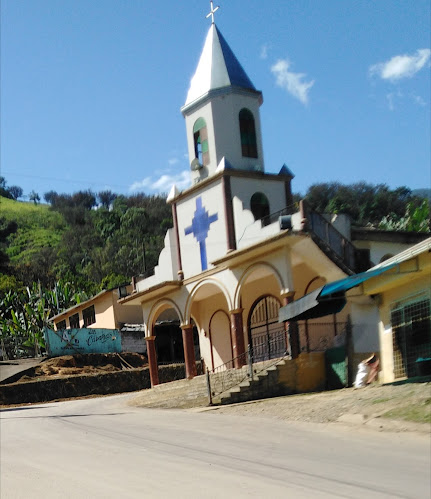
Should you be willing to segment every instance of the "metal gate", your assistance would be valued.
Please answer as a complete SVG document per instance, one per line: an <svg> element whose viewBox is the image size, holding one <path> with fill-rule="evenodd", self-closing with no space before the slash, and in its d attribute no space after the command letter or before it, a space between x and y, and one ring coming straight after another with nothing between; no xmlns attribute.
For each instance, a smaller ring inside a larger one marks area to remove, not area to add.
<svg viewBox="0 0 431 499"><path fill-rule="evenodd" d="M420 375L419 368L420 362L431 357L431 334L430 301L427 297L412 302L401 305L391 311L391 318L393 337L394 378L411 377Z"/></svg>
<svg viewBox="0 0 431 499"><path fill-rule="evenodd" d="M281 334L284 330L284 325L278 322L280 303L274 296L265 296L257 301L253 307L249 322L249 337L252 348L253 362L258 362L284 356L287 350L286 336Z"/></svg>

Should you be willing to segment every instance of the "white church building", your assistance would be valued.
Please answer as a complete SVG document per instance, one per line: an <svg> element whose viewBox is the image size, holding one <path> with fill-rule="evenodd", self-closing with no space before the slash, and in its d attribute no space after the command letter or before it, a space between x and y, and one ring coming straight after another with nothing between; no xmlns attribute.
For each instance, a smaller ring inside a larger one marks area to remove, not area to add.
<svg viewBox="0 0 431 499"><path fill-rule="evenodd" d="M348 314L356 328L354 332L355 352L364 354L378 349L377 308L371 297L352 296L341 312L329 311L327 318L308 320L289 330L289 323L279 323L279 308L330 282L341 279L365 268L360 268L361 256L365 252L373 257L372 243L363 240L356 246L352 242L350 226L345 217L326 217L312 211L304 202L294 205L291 190L293 175L286 166L280 165L276 174L265 172L260 113L263 97L250 80L216 25L212 22L182 110L185 120L192 186L181 192L174 185L167 200L172 206L173 226L166 234L164 246L152 276L133 278L134 292L119 301L122 305L139 305L142 309L152 386L158 384L157 331L162 331L163 324L177 324L181 332L187 378L196 375L196 360L201 358L209 370L225 364L227 368L245 365L248 345L253 349L254 361L289 352L292 357L317 348L320 342L327 343L341 334ZM379 241L379 252L394 254L409 246L399 241Z"/></svg>

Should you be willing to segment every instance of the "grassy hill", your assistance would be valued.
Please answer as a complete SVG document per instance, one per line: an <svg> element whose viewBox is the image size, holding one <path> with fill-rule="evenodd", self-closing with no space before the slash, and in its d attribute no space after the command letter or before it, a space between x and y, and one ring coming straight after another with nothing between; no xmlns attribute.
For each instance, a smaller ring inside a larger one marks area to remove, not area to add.
<svg viewBox="0 0 431 499"><path fill-rule="evenodd" d="M66 224L63 217L60 213L50 210L48 205L36 205L33 203L22 202L0 197L0 218L7 222L14 221L18 224L18 229L16 233L9 236L10 244L6 251L12 264L18 262L25 263L29 262L34 254L47 247L56 247L60 241L63 233L66 228Z"/></svg>

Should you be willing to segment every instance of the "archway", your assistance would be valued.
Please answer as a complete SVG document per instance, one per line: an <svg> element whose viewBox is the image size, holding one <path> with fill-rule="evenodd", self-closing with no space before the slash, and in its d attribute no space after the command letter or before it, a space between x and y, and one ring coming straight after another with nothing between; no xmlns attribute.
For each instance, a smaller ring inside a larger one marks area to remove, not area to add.
<svg viewBox="0 0 431 499"><path fill-rule="evenodd" d="M256 300L250 310L248 325L249 342L252 347L254 363L284 356L287 351L287 341L284 326L278 322L279 310L281 305L278 299L271 295L265 295Z"/></svg>
<svg viewBox="0 0 431 499"><path fill-rule="evenodd" d="M211 352L211 369L219 367L234 358L232 338L230 330L230 319L228 314L222 310L217 310L212 315L209 322L209 336Z"/></svg>
<svg viewBox="0 0 431 499"><path fill-rule="evenodd" d="M197 331L201 357L203 358L205 365L212 369L228 362L233 358L232 349L231 324L229 313L231 309L231 299L227 290L223 284L218 280L214 278L209 278L198 283L191 291L185 309L185 324L188 323L187 317L192 317L198 326Z"/></svg>

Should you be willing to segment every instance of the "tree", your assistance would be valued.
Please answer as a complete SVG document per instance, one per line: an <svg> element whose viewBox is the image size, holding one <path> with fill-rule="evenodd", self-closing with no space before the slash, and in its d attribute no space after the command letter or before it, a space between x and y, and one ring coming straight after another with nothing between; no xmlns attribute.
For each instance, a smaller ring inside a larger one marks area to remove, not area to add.
<svg viewBox="0 0 431 499"><path fill-rule="evenodd" d="M344 185L336 182L311 185L308 190L305 198L314 210L323 213L343 213L350 216L354 224L364 226L368 224L378 225L382 218L392 212L399 217L403 216L408 202L413 202L417 205L419 199L412 196L411 190L406 187L402 187L392 190L387 186L383 184L373 185L362 182L349 185Z"/></svg>
<svg viewBox="0 0 431 499"><path fill-rule="evenodd" d="M428 200L423 200L422 204L416 208L413 202L408 203L406 209L405 214L401 217L393 213L387 216L383 217L378 226L379 229L396 231L430 232L430 206Z"/></svg>
<svg viewBox="0 0 431 499"><path fill-rule="evenodd" d="M12 198L12 199L16 200L21 197L23 196L23 190L21 187L17 186L11 186L7 189Z"/></svg>
<svg viewBox="0 0 431 499"><path fill-rule="evenodd" d="M54 205L56 200L58 197L57 191L51 190L44 194L44 198L46 202L52 205Z"/></svg>
<svg viewBox="0 0 431 499"><path fill-rule="evenodd" d="M13 221L5 223L4 219L0 219L0 272L5 273L7 269L8 265L9 259L6 253L2 248L2 246L5 246L9 235L14 233L17 231L18 227L17 223Z"/></svg>
<svg viewBox="0 0 431 499"><path fill-rule="evenodd" d="M30 202L31 201L33 201L36 206L40 201L40 195L33 190L32 190L29 195Z"/></svg>
<svg viewBox="0 0 431 499"><path fill-rule="evenodd" d="M6 179L2 176L0 176L0 196L5 197L10 199L11 198L11 194L10 194L6 184Z"/></svg>
<svg viewBox="0 0 431 499"><path fill-rule="evenodd" d="M106 191L100 191L98 194L98 198L100 203L104 208L109 209L112 204L117 197L117 194L116 194L109 190L104 190Z"/></svg>

